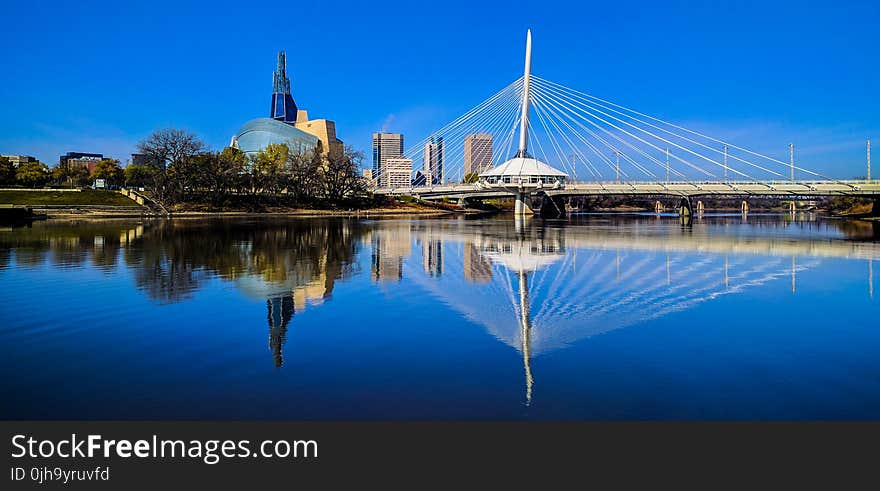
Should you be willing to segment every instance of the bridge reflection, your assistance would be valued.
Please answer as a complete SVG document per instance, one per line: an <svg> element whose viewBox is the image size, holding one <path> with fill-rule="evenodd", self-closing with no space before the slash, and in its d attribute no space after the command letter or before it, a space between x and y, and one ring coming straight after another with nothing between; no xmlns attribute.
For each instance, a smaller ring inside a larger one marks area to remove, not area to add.
<svg viewBox="0 0 880 491"><path fill-rule="evenodd" d="M406 278L507 345L521 352L525 384L525 404L531 404L534 382L532 359L591 337L692 308L718 298L789 280L791 295L797 292L797 273L816 267L827 257L867 259L869 295L873 295L873 262L880 254L878 243L828 239L828 225L811 222L782 224L769 218L749 235L737 227L738 218L718 218L697 223L709 228L679 228L647 219L592 217L581 221L552 223L524 218L512 223L437 222L433 224L386 223L372 234L402 237L401 229L408 230L413 242L429 243L428 237L443 236L444 277L432 278L429 271L401 257L401 278ZM852 233L870 238L870 227ZM629 220L629 227L621 227L617 220Z"/></svg>
<svg viewBox="0 0 880 491"><path fill-rule="evenodd" d="M0 272L11 265L37 269L48 262L59 268L92 267L106 275L125 267L136 287L155 303L185 302L212 281L220 279L260 306L261 329L268 329L268 349L277 368L285 364L284 350L296 315L332 300L335 291L365 268L363 279L378 284L390 295L416 288L518 352L522 359L527 403L531 401L534 382L532 360L584 339L689 309L723 296L760 288L781 292L774 284L785 285L792 295L798 293L798 274L832 257L866 262L867 294L873 297L873 263L880 255L876 224L866 222L752 215L744 222L741 216L697 216L690 227L679 227L677 216L586 215L564 221L439 219L435 220L231 220L155 222L47 223L0 233Z"/></svg>

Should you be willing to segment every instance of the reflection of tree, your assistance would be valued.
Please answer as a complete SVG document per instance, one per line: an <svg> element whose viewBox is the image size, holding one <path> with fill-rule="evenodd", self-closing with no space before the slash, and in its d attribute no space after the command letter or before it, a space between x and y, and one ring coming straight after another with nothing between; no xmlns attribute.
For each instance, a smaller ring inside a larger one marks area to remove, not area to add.
<svg viewBox="0 0 880 491"><path fill-rule="evenodd" d="M253 281L242 283L246 293L254 293L264 298L284 292L291 293L296 289L319 281L323 286L323 296L330 296L335 280L351 275L357 243L357 223L344 220L300 220L284 221L210 220L165 222L146 233L138 243L127 252L127 263L136 269L136 283L154 298L166 301L178 301L195 291L208 274L236 282L244 278L259 280L258 287Z"/></svg>

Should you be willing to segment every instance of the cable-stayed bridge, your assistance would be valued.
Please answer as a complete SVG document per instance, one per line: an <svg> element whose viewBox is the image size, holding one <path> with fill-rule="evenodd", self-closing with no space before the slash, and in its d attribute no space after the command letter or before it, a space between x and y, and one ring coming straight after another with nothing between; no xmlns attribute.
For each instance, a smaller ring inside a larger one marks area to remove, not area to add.
<svg viewBox="0 0 880 491"><path fill-rule="evenodd" d="M874 198L874 215L880 215L880 181L870 179L870 142L868 146L864 179L844 180L833 178L797 164L794 146L790 145L787 161L728 142L531 74L531 36L528 32L524 75L412 147L403 156L415 165L423 164L416 179L392 165L380 165L373 178L376 194L411 195L425 199L455 198L460 200L515 197L517 214L530 214L529 197L541 196L551 216L565 214L563 196L652 196L681 198L680 213L690 215L695 211L690 199L707 196L801 199L830 196L852 196ZM855 167L849 170L857 175L863 170Z"/></svg>

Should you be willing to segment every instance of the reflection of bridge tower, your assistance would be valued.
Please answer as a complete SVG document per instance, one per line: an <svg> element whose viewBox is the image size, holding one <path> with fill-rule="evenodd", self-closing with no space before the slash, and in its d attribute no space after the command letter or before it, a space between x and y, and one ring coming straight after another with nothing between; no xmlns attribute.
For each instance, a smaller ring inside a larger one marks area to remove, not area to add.
<svg viewBox="0 0 880 491"><path fill-rule="evenodd" d="M520 318L521 349L522 353L526 386L526 404L530 405L532 394L532 389L534 381L532 376L530 363L531 357L530 347L531 339L531 329L530 306L528 283L528 272L522 270L518 272L519 292L519 298L520 306L519 310Z"/></svg>
<svg viewBox="0 0 880 491"><path fill-rule="evenodd" d="M269 334L269 346L272 351L275 367L278 368L283 365L283 355L282 351L286 340L287 327L294 313L294 301L292 295L287 294L282 296L272 297L267 299Z"/></svg>
<svg viewBox="0 0 880 491"><path fill-rule="evenodd" d="M565 251L563 235L559 230L545 230L536 236L528 233L520 227L515 227L517 238L513 240L487 240L481 244L488 257L516 274L518 283L518 303L514 305L519 324L519 346L522 356L526 389L526 406L531 402L534 380L531 369L532 346L532 322L529 287L529 276L533 272L546 267L564 257Z"/></svg>

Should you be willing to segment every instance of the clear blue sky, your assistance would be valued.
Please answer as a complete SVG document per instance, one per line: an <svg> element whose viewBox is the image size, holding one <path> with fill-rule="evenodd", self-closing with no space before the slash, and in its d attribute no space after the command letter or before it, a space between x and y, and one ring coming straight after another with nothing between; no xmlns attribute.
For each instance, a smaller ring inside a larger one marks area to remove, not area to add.
<svg viewBox="0 0 880 491"><path fill-rule="evenodd" d="M221 149L244 121L267 115L276 51L286 50L295 100L313 116L336 120L339 138L368 152L371 133L386 125L414 142L431 128L439 127L521 75L525 29L533 29L535 74L786 160L788 142L797 144L799 164L842 178L864 174L864 139L872 136L880 149L880 66L878 62L880 7L876 1L818 2L454 2L383 1L379 2L194 2L157 0L149 2L3 2L4 47L1 53L0 153L31 154L52 165L66 151L104 152L125 162L137 142L158 127L177 126L196 132L213 147Z"/></svg>

